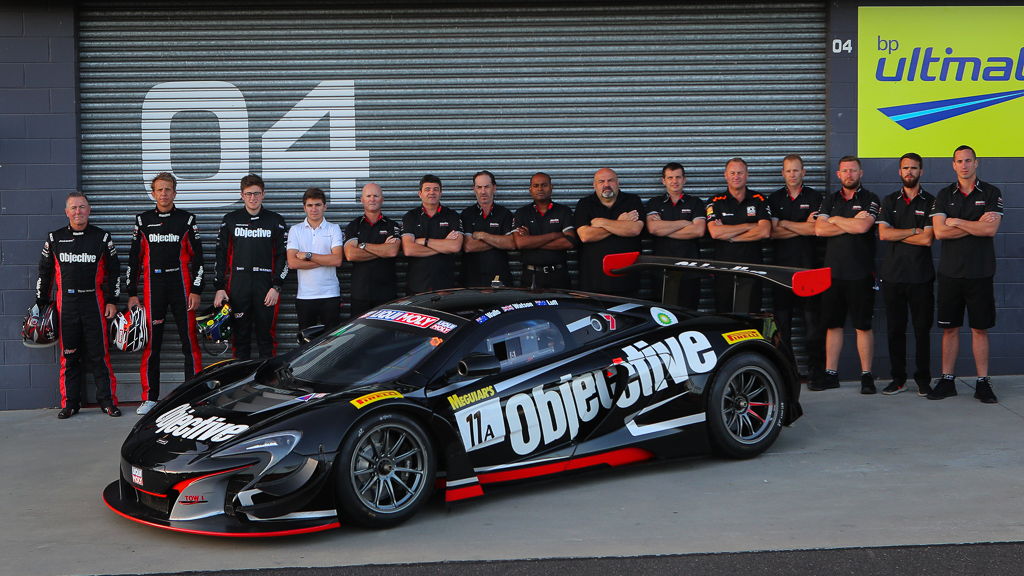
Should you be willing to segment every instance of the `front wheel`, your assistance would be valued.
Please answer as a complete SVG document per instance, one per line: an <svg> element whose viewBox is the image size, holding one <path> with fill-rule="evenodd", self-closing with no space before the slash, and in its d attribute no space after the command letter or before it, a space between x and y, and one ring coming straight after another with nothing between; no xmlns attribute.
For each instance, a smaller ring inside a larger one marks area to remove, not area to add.
<svg viewBox="0 0 1024 576"><path fill-rule="evenodd" d="M421 426L411 418L395 413L381 413L357 424L343 442L336 467L336 481L340 515L343 519L370 528L388 528L405 521L419 510L432 492L436 470L434 452L428 436Z"/></svg>
<svg viewBox="0 0 1024 576"><path fill-rule="evenodd" d="M730 358L718 371L708 395L708 427L712 445L718 453L735 458L748 458L760 454L772 445L780 433L785 407L785 394L780 373L773 363L760 354L745 352Z"/></svg>

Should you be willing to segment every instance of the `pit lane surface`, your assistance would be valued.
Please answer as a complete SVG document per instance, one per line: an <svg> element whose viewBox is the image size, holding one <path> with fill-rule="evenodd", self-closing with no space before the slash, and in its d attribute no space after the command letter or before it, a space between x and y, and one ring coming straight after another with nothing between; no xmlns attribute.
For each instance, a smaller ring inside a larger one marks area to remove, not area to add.
<svg viewBox="0 0 1024 576"><path fill-rule="evenodd" d="M883 573L880 567L906 566L912 573L937 557L940 573L1014 573L1021 560L1021 545L882 548L878 547L1024 541L1024 458L1020 457L1024 428L1024 377L997 377L993 381L1001 404L985 406L972 399L967 380L959 381L959 397L930 402L909 392L893 397L859 395L853 382L838 390L803 394L805 416L784 432L769 454L747 461L697 459L600 472L510 488L449 507L437 500L407 524L388 531L372 532L349 528L301 537L270 540L221 539L177 534L136 525L113 514L101 503L100 492L117 474L118 448L136 418L132 409L116 420L89 409L66 421L57 421L54 410L0 412L0 461L4 469L0 509L5 525L0 547L4 573L23 575L94 574L133 574L369 565L345 574L376 574L382 564L405 564L399 574L446 573L452 562L559 558L512 563L460 564L469 573L533 573L557 570L568 573L678 573L687 568L706 574L742 566L819 566L808 573ZM762 551L794 552L657 557L645 556ZM319 575L329 571L287 570L278 574ZM959 564L990 569L958 571Z"/></svg>

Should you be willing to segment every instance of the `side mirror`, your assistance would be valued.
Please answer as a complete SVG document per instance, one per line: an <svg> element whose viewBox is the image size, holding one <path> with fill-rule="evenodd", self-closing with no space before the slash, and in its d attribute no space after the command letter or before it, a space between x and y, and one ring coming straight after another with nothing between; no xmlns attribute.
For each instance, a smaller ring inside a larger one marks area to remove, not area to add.
<svg viewBox="0 0 1024 576"><path fill-rule="evenodd" d="M326 330L326 326L322 325L314 325L301 330L298 335L299 345L308 343L323 334Z"/></svg>
<svg viewBox="0 0 1024 576"><path fill-rule="evenodd" d="M495 355L484 353L472 353L465 357L459 361L457 370L459 375L464 377L473 376L483 376L497 374L500 370L500 361Z"/></svg>

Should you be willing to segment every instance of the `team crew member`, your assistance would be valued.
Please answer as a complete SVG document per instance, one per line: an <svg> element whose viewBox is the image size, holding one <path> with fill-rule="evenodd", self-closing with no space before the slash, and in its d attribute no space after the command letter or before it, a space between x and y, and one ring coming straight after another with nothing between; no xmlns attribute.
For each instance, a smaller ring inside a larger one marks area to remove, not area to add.
<svg viewBox="0 0 1024 576"><path fill-rule="evenodd" d="M942 399L956 394L954 371L959 349L959 330L962 325L965 306L968 313L977 378L974 397L984 403L997 403L989 378L989 342L987 330L995 325L996 315L993 282L996 266L994 240L1003 216L1002 192L996 187L977 178L978 161L974 150L968 146L959 146L954 153L952 164L958 180L938 193L931 213L935 237L942 241L938 273L938 325L943 329L942 346L942 376L937 382L928 399Z"/></svg>
<svg viewBox="0 0 1024 576"><path fill-rule="evenodd" d="M654 236L654 255L682 258L700 258L699 239L705 235L706 223L704 204L698 197L683 193L686 180L684 167L680 163L672 162L665 165L662 170L662 182L666 190L666 194L648 200L646 207L646 226L649 233ZM679 304L694 310L698 309L700 296L700 276L687 274L681 277L677 291ZM665 272L660 272L659 276L663 288L667 285Z"/></svg>
<svg viewBox="0 0 1024 576"><path fill-rule="evenodd" d="M557 288L569 289L571 285L567 262L567 252L577 241L573 226L573 213L570 207L552 201L552 184L550 175L538 171L530 180L530 194L533 201L518 209L514 215L515 227L514 241L522 257L523 271L520 286L535 289Z"/></svg>
<svg viewBox="0 0 1024 576"><path fill-rule="evenodd" d="M837 176L841 184L840 190L824 198L815 225L816 236L827 238L825 265L831 267L832 285L823 296L824 320L826 329L826 372L824 382L819 386L810 386L811 391L839 387L838 369L843 340L843 327L848 314L851 318L856 334L857 347L861 365L861 394L874 394L876 390L872 373L873 345L872 320L873 316L875 240L872 231L879 209L878 197L861 187L863 172L859 158L845 155L839 162Z"/></svg>
<svg viewBox="0 0 1024 576"><path fill-rule="evenodd" d="M473 182L477 203L463 210L461 216L464 238L462 263L463 271L463 286L490 286L495 277L505 286L512 286L512 280L507 251L515 249L514 239L511 235L513 228L513 215L510 210L494 202L496 182L492 173L485 170L474 175Z"/></svg>
<svg viewBox="0 0 1024 576"><path fill-rule="evenodd" d="M401 245L401 225L381 213L383 199L381 186L369 182L362 189L361 201L364 208L364 215L352 220L345 229L344 255L347 260L352 263L351 316L356 317L371 308L397 298L396 261Z"/></svg>
<svg viewBox="0 0 1024 576"><path fill-rule="evenodd" d="M805 171L801 156L794 154L784 157L782 173L786 185L769 195L768 202L772 218L772 232L774 263L778 265L805 268L815 268L819 267L818 242L815 232L815 222L822 200L822 193L804 184ZM804 320L806 349L810 382L820 386L824 378L825 350L820 297L801 298L794 295L791 290L773 287L773 302L774 314L782 337L792 351L792 321L795 311L799 310Z"/></svg>
<svg viewBox="0 0 1024 576"><path fill-rule="evenodd" d="M623 296L634 295L639 287L639 279L633 274L617 277L606 276L603 271L603 259L605 255L626 252L639 252L641 248L640 234L643 230L644 209L640 196L620 191L617 174L612 169L602 168L595 173L593 182L595 193L584 197L579 200L574 211L574 223L580 242L579 250L580 288L584 290Z"/></svg>
<svg viewBox="0 0 1024 576"><path fill-rule="evenodd" d="M297 270L298 285L296 311L299 331L314 325L334 326L340 322L341 293L337 273L338 267L342 264L344 239L339 225L326 221L324 214L328 203L326 194L320 188L308 188L303 195L303 207L306 217L301 223L292 226L288 233L287 248L287 260L289 268Z"/></svg>
<svg viewBox="0 0 1024 576"><path fill-rule="evenodd" d="M916 368L914 376L919 395L926 396L931 390L929 383L931 378L930 332L933 320L934 294L933 290L934 272L931 249L933 237L929 214L935 198L920 187L923 164L922 158L913 152L900 157L899 168L902 188L883 198L878 219L878 231L884 257L880 272L881 289L886 309L888 344L892 381L881 393L890 395L899 393L906 389L906 328L909 311L916 342Z"/></svg>
<svg viewBox="0 0 1024 576"><path fill-rule="evenodd" d="M151 195L156 203L155 208L137 215L129 256L125 283L129 309L140 304L139 292L141 287L141 303L145 310L149 337L142 354L140 372L143 401L135 412L141 415L148 413L160 397L160 361L165 321L169 308L176 324L184 361L183 375L186 381L201 369L202 361L196 330L195 313L199 306L204 282L203 253L195 215L175 207L176 179L171 173L163 172L156 175L151 182Z"/></svg>
<svg viewBox="0 0 1024 576"><path fill-rule="evenodd" d="M253 324L256 328L256 339L260 358L273 357L276 351L276 321L281 288L288 273L286 248L288 228L282 216L262 207L265 193L264 181L257 175L251 174L241 179L241 195L244 207L224 215L219 232L216 253L215 295L214 306L219 307L228 299L233 313L233 345L235 359L250 359Z"/></svg>
<svg viewBox="0 0 1024 576"><path fill-rule="evenodd" d="M442 184L439 178L431 174L421 177L419 195L423 205L404 214L402 225L402 250L409 259L407 271L407 293L411 294L454 287L455 255L461 251L463 243L461 219L455 211L441 205Z"/></svg>
<svg viewBox="0 0 1024 576"><path fill-rule="evenodd" d="M61 349L59 380L62 407L56 416L63 420L79 412L82 401L82 364L87 361L91 366L96 387L96 399L102 410L111 417L121 416L116 397L116 379L109 360L108 320L116 316L120 269L115 245L107 232L89 224L90 205L86 196L80 192L72 192L67 197L65 211L69 225L49 233L40 258L36 288L36 304L41 310L49 304L52 290L56 282L55 298L59 324L58 336Z"/></svg>
<svg viewBox="0 0 1024 576"><path fill-rule="evenodd" d="M709 201L706 208L708 232L713 239L714 255L716 259L732 262L758 264L763 262L762 241L771 235L771 216L766 199L763 195L747 189L748 173L747 163L740 157L728 160L724 173L728 188L726 193L713 196ZM723 274L715 276L714 284L717 312L735 311L756 312L761 309L761 285L759 280L751 278L741 278Z"/></svg>

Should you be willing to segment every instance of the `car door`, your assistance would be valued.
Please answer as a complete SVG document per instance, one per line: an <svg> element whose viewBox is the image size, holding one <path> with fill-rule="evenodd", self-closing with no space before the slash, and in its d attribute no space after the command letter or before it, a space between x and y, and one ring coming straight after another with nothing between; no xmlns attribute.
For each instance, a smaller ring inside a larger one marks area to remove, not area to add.
<svg viewBox="0 0 1024 576"><path fill-rule="evenodd" d="M479 471L498 469L510 464L558 459L571 453L571 443L578 433L575 421L567 416L566 397L561 386L574 352L570 336L554 315L535 309L507 312L480 325L460 353L452 359L446 372L451 374L460 360L490 356L497 359L497 372L480 375L450 375L442 390L446 400L438 410L455 423L463 445L475 469Z"/></svg>

